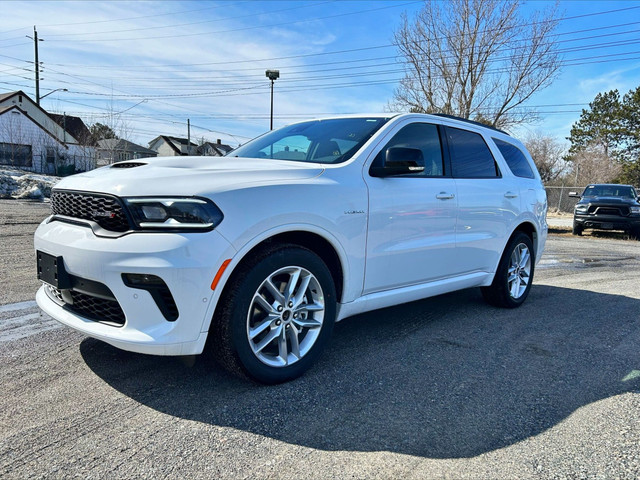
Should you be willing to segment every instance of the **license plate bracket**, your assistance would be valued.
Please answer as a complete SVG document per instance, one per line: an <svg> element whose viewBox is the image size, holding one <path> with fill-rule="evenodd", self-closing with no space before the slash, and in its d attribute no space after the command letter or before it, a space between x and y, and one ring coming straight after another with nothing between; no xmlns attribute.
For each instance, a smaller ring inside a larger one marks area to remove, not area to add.
<svg viewBox="0 0 640 480"><path fill-rule="evenodd" d="M63 256L54 256L37 250L37 267L38 279L52 286L61 290L71 288L71 278L64 266Z"/></svg>

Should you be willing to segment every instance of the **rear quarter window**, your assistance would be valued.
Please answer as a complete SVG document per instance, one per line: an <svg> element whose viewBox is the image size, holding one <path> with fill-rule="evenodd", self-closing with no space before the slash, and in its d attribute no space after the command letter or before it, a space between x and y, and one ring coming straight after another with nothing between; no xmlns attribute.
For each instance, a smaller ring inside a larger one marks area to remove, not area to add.
<svg viewBox="0 0 640 480"><path fill-rule="evenodd" d="M516 176L524 178L535 178L534 173L524 153L517 147L507 142L494 138L493 140L500 151L512 173Z"/></svg>

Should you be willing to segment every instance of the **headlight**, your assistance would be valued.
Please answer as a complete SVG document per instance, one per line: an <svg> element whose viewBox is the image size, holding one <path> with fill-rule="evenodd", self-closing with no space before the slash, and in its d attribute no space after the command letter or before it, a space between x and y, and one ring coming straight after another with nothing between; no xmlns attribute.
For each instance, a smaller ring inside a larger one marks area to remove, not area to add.
<svg viewBox="0 0 640 480"><path fill-rule="evenodd" d="M630 213L633 214L637 215L640 214L640 206L631 206L630 209Z"/></svg>
<svg viewBox="0 0 640 480"><path fill-rule="evenodd" d="M139 197L123 199L133 220L138 228L145 230L176 231L212 230L222 221L223 215L219 208L211 201L199 198L186 198L162 197L144 198Z"/></svg>
<svg viewBox="0 0 640 480"><path fill-rule="evenodd" d="M588 208L588 206L586 205L576 205L575 210L576 212L585 213L587 212Z"/></svg>

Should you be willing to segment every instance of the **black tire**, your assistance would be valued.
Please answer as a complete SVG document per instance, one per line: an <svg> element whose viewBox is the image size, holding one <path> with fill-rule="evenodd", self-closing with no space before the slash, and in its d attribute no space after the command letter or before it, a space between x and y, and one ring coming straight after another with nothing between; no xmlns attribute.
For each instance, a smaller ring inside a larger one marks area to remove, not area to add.
<svg viewBox="0 0 640 480"><path fill-rule="evenodd" d="M293 245L278 245L263 251L245 261L233 274L220 301L210 332L208 348L215 359L230 372L266 384L282 383L299 377L313 364L330 339L336 317L336 294L334 281L328 268L319 256L305 248ZM287 274L291 284L296 270L300 268L299 279L310 279L307 288L300 287L292 299L297 302L297 293L301 292L300 307L312 307L310 300L314 297L313 306L323 304L324 312L289 307L286 299L280 313L276 313L281 305L266 284L267 279L271 279L280 292L285 292ZM266 308L254 299L260 295L271 306L270 317ZM250 328L265 327L256 337L250 338ZM320 326L306 328L295 322L316 323L320 320ZM287 358L285 363L279 366L272 364ZM300 357L295 357L294 339ZM262 343L266 343L266 347L256 352ZM269 335L277 335L276 339L268 340ZM279 350L282 340L286 350Z"/></svg>
<svg viewBox="0 0 640 480"><path fill-rule="evenodd" d="M531 238L527 235L521 232L516 232L507 244L499 263L493 282L490 287L482 287L481 291L486 302L494 306L504 308L515 308L520 306L526 299L529 293L534 277L535 257ZM515 297L512 293L509 283L509 268L514 266L512 257L517 248L520 253L525 248L529 255L529 262L520 269L513 271L519 276L519 280L512 284L517 291ZM527 268L529 272L526 276L526 287L522 288L522 283L517 282L524 282L525 272Z"/></svg>
<svg viewBox="0 0 640 480"><path fill-rule="evenodd" d="M574 221L573 224L572 234L575 235L581 236L583 232L583 226L578 223Z"/></svg>
<svg viewBox="0 0 640 480"><path fill-rule="evenodd" d="M631 239L638 240L640 240L640 229L636 228L632 229L631 229L629 234Z"/></svg>

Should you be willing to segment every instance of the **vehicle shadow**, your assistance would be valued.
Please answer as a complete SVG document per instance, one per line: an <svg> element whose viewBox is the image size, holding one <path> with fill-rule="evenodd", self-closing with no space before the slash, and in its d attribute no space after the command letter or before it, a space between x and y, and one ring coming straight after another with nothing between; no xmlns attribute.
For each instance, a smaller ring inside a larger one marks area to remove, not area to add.
<svg viewBox="0 0 640 480"><path fill-rule="evenodd" d="M85 339L79 348L88 366L108 384L130 398L166 414L218 426L230 427L294 444L323 450L388 451L432 458L470 457L519 442L553 427L582 406L623 392L640 391L640 380L629 373L640 368L636 350L640 342L640 300L573 289L535 285L526 304L518 310L495 309L484 304L477 288L360 315L338 324L330 347L312 370L298 380L282 385L266 387L237 379L201 362L189 369L174 358L157 357L123 352L94 339Z"/></svg>

